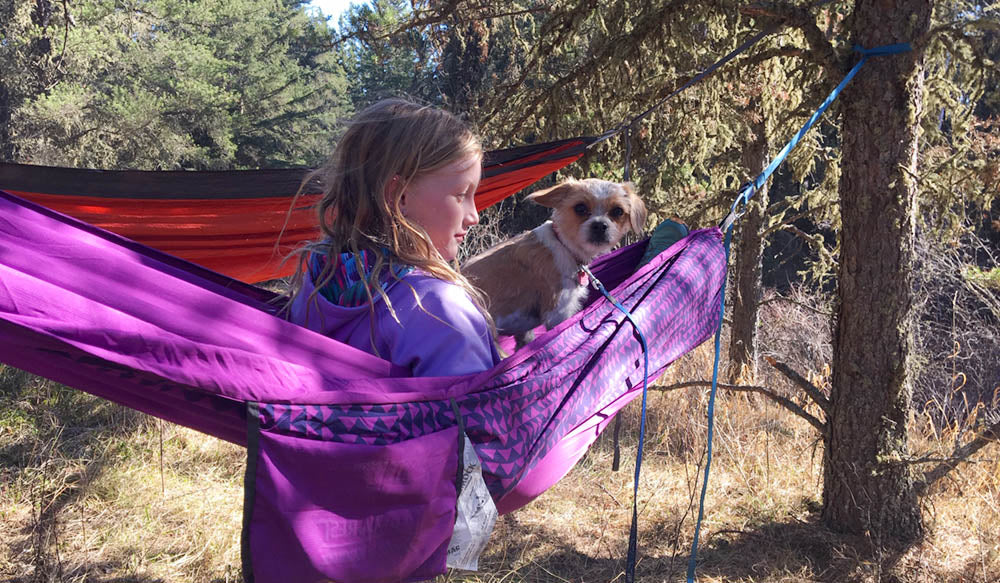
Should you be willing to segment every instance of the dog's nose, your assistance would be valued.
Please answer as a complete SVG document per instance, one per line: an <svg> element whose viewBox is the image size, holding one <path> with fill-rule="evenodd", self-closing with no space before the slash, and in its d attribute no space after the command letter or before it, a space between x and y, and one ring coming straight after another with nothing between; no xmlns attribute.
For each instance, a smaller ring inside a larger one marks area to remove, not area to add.
<svg viewBox="0 0 1000 583"><path fill-rule="evenodd" d="M596 221L591 223L590 228L590 236L591 242L598 243L605 243L609 240L607 239L608 231L608 225L601 221Z"/></svg>

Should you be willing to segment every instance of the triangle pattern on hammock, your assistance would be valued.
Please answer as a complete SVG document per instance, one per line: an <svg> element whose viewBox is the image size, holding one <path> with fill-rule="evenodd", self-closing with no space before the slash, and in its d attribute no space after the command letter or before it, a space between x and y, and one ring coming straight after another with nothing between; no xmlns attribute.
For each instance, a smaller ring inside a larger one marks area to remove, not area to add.
<svg viewBox="0 0 1000 583"><path fill-rule="evenodd" d="M5 193L0 193L0 353L5 363L157 416L248 447L244 542L245 576L258 582L297 580L395 581L425 579L443 572L447 547L454 523L460 433L453 402L483 466L485 482L501 514L523 506L561 478L578 460L618 410L642 392L642 355L630 324L605 298L593 297L584 310L482 374L442 378L412 378L386 361L275 317L273 295ZM719 293L726 270L719 229L695 231L637 269L645 240L597 259L592 270L637 320L650 342L651 379L673 361L711 336L718 324Z"/></svg>

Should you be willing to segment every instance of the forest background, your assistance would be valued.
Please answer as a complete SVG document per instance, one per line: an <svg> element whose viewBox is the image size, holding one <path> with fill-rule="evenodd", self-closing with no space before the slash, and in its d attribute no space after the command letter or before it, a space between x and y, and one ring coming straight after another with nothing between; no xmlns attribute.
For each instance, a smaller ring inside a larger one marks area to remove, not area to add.
<svg viewBox="0 0 1000 583"><path fill-rule="evenodd" d="M853 46L912 42L911 56L874 59L753 200L735 232L726 335L726 367L701 566L702 580L779 581L1000 581L1000 428L1000 204L1000 148L996 62L1000 57L997 3L908 1L788 3L552 0L485 3L383 0L351 8L336 24L294 1L232 0L214 2L0 0L0 162L105 169L186 170L311 167L323 162L349 114L382 97L405 95L461 113L476 125L488 149L601 133L631 121L757 31L774 26L776 31L715 74L629 125L628 139L608 140L558 176L622 178L628 151L631 176L656 220L675 216L695 228L719 223L742 184L756 176L858 59ZM14 581L219 581L237 578L242 451L3 366L0 392L0 577ZM612 448L602 441L562 483L531 506L502 520L479 575L449 575L460 580L613 581L622 571L631 471L609 472ZM693 529L691 515L704 453L705 380L712 370L707 346L676 364L659 383L650 407L650 436L641 495L640 580L680 579ZM474 247L482 248L540 222L545 214L518 196L486 212ZM625 414L624 446L634 448L635 410ZM879 329L861 331L853 323L867 321ZM884 229L864 221L885 216Z"/></svg>

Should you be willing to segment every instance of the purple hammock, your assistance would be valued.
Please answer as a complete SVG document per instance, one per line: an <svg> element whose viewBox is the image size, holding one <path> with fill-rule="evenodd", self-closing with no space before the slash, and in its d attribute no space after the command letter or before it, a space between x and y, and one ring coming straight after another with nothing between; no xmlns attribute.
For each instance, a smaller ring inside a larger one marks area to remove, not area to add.
<svg viewBox="0 0 1000 583"><path fill-rule="evenodd" d="M4 363L248 448L243 540L244 577L248 581L409 581L429 579L445 571L446 548L454 526L461 423L481 460L485 481L501 515L527 504L566 474L622 407L642 392L642 352L631 325L605 298L594 295L584 310L482 374L455 377L415 378L384 360L278 318L274 295L0 191L0 354ZM592 270L641 325L649 343L651 380L673 361L711 336L718 324L720 291L726 269L720 231L716 228L694 231L636 270L647 240L598 258Z"/></svg>

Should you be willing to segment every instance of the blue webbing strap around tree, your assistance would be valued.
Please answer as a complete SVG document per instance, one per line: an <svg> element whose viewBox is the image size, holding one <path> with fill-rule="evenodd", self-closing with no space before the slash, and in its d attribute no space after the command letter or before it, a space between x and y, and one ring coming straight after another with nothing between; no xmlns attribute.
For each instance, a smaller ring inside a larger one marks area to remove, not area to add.
<svg viewBox="0 0 1000 583"><path fill-rule="evenodd" d="M868 49L854 48L863 56L800 130L776 156L762 173L752 181L742 187L733 204L729 213L720 226L724 234L724 245L727 270L733 226L735 222L743 213L750 198L766 181L802 138L857 73L869 57L874 56L896 54L910 51L911 47L907 42ZM687 573L687 583L694 583L700 527L704 516L704 508L712 456L712 450L714 431L714 413L721 349L721 334L725 310L725 298L726 278L724 278L720 293L720 310L719 325L715 337L715 353L712 382L707 411L707 433L706 462L697 518Z"/></svg>
<svg viewBox="0 0 1000 583"><path fill-rule="evenodd" d="M742 214L741 209L745 208L750 198L761 187L826 110L839 95L844 88L854 77L865 63L869 57L902 53L912 50L908 42L867 49L855 46L855 50L863 56L808 120L799 131L784 147L759 176L742 187L733 204L730 212L720 227L724 232Z"/></svg>

